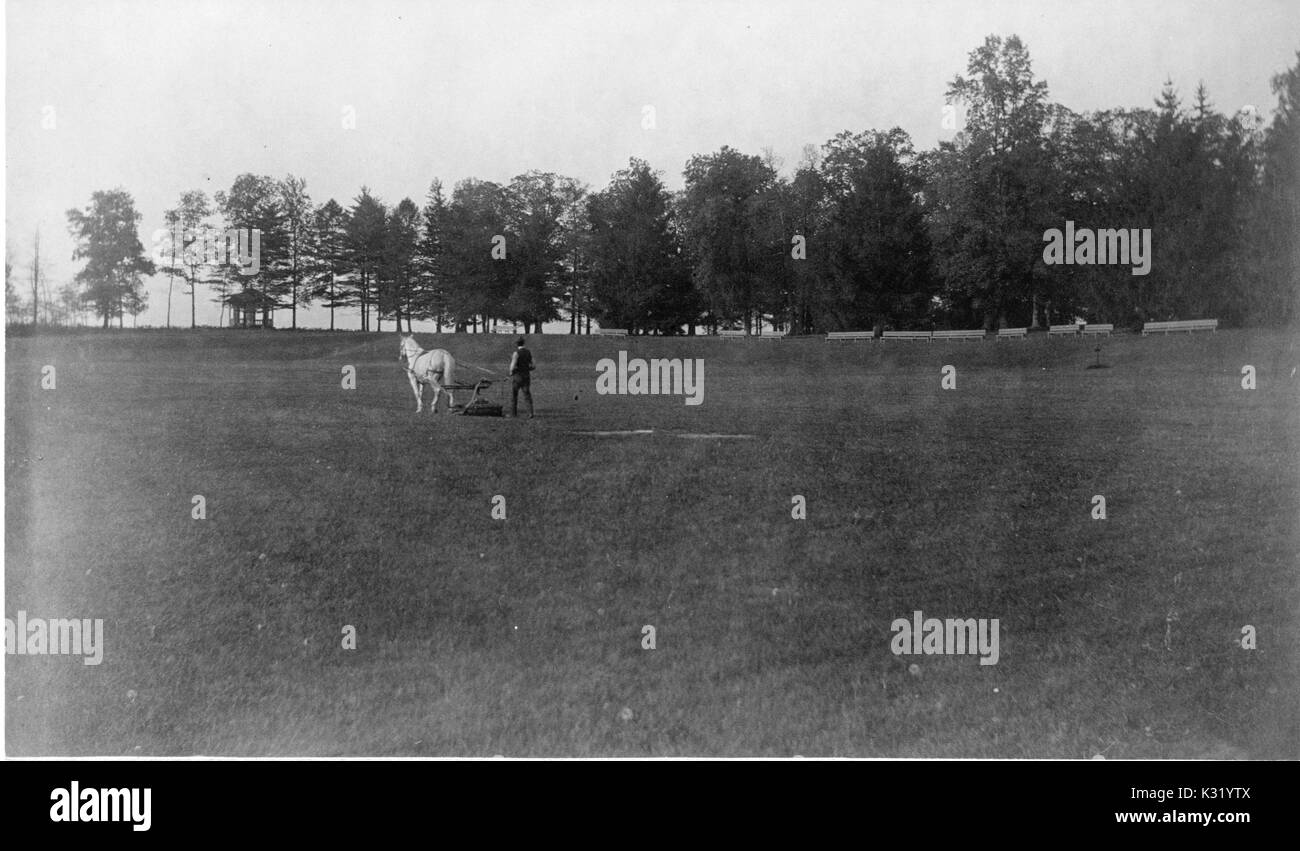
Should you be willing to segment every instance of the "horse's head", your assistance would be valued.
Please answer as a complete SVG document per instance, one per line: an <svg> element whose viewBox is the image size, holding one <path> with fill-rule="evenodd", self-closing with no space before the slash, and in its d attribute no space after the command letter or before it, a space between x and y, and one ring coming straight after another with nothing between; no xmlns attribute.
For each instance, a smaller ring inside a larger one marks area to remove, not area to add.
<svg viewBox="0 0 1300 851"><path fill-rule="evenodd" d="M400 338L398 360L408 362L417 354L421 351L413 336L403 334Z"/></svg>

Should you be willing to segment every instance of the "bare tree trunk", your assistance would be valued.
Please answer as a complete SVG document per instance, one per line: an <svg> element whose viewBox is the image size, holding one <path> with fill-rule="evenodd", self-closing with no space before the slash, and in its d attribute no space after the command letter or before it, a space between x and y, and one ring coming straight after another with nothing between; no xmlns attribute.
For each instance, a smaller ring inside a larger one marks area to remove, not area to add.
<svg viewBox="0 0 1300 851"><path fill-rule="evenodd" d="M175 240L172 238L171 263L168 270L169 277L168 303L167 308L166 327L170 329L170 319L172 303L174 276L176 262L176 251Z"/></svg>
<svg viewBox="0 0 1300 851"><path fill-rule="evenodd" d="M34 239L34 253L31 270L31 279L33 303L33 319L32 323L34 327L38 324L39 318L39 304L40 302L38 290L40 277L40 241L39 230L37 230Z"/></svg>
<svg viewBox="0 0 1300 851"><path fill-rule="evenodd" d="M43 280L41 285L42 295L46 317L46 324L58 325L61 324L57 311L57 305L49 290L48 280Z"/></svg>

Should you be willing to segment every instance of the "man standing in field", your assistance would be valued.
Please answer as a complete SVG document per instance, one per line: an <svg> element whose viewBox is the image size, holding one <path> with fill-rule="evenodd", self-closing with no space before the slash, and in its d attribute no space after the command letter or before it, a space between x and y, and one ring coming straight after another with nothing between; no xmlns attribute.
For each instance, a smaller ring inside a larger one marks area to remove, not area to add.
<svg viewBox="0 0 1300 851"><path fill-rule="evenodd" d="M509 370L512 386L512 417L518 417L518 399L521 392L528 406L528 415L530 419L534 416L533 404L530 387L531 375L534 365L531 353L525 346L525 341L522 337L517 340L516 349L511 360Z"/></svg>

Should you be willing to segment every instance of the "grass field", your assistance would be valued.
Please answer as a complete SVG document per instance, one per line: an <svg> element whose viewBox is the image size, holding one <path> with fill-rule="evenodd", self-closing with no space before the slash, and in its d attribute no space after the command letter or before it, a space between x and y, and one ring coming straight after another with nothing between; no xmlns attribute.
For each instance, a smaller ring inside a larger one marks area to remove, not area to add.
<svg viewBox="0 0 1300 851"><path fill-rule="evenodd" d="M1034 338L1003 343L904 344L535 337L537 420L416 415L392 333L153 331L8 338L6 351L5 616L104 618L104 664L57 656L7 656L6 729L10 754L565 756L1299 757L1300 349L1293 333L1229 331L1191 337L1103 339L1100 370L1090 341ZM635 356L703 357L706 401L696 408L673 396L597 396L595 362L623 348ZM1000 660L984 667L975 656L894 656L890 623L917 610L929 617L1000 618ZM468 362L503 372L513 337L417 335ZM754 439L681 439L679 433L750 434ZM654 434L595 437L573 431L636 429ZM1242 365L1256 367L1258 390L1241 389ZM940 389L942 366L957 368L956 390ZM1257 629L1257 650L1238 646L1245 624ZM356 366L356 390L341 389L342 366ZM1105 495L1107 519L1092 520L1092 496ZM806 497L807 520L791 518L794 494ZM40 389L45 364L57 368L56 389ZM206 520L191 519L193 495L206 498ZM494 495L506 497L506 520L490 517ZM356 650L342 649L342 628L356 626ZM655 626L656 649L642 649L642 626Z"/></svg>

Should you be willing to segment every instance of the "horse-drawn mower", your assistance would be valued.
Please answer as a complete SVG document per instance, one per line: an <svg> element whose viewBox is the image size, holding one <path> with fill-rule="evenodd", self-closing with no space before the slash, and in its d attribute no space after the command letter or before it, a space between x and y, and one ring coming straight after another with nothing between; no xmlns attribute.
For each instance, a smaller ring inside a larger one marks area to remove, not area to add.
<svg viewBox="0 0 1300 851"><path fill-rule="evenodd" d="M441 349L427 351L421 348L411 334L401 335L398 357L409 379L417 404L417 414L423 409L423 388L427 385L433 389L434 395L429 407L430 412L436 412L438 400L442 391L469 391L474 394L469 404L449 406L450 413L471 416L503 417L503 404L483 397L483 391L492 386L493 382L487 379L481 379L472 384L453 381L457 363L448 351Z"/></svg>
<svg viewBox="0 0 1300 851"><path fill-rule="evenodd" d="M450 413L469 416L480 416L503 417L503 404L486 398L482 395L482 391L492 386L492 382L486 379L481 379L472 385L462 384L444 385L444 389L460 391L472 391L474 395L468 403L451 407Z"/></svg>

